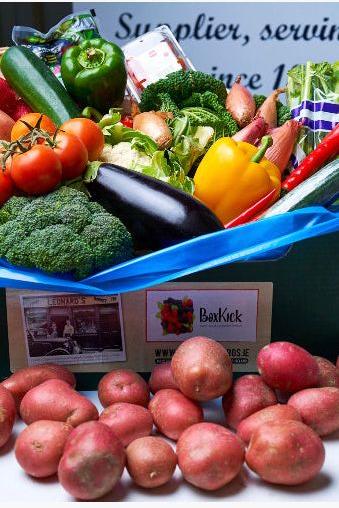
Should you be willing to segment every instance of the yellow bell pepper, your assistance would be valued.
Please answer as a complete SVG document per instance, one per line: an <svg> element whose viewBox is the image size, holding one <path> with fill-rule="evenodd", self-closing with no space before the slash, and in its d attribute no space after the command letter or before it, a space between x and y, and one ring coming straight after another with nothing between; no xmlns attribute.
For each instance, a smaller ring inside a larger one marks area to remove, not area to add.
<svg viewBox="0 0 339 508"><path fill-rule="evenodd" d="M198 167L194 177L195 189L194 195L213 211L224 224L235 218L274 189L277 191L272 198L272 203L279 197L281 186L281 173L277 166L263 157L267 149L272 143L271 136L264 136L260 148L245 142L237 142L230 138L221 138L215 142L207 152Z"/></svg>

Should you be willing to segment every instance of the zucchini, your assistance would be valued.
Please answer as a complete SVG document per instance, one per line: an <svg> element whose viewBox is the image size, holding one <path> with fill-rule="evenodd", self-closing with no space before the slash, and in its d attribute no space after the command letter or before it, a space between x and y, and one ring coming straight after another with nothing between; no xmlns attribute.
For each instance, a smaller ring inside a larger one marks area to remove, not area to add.
<svg viewBox="0 0 339 508"><path fill-rule="evenodd" d="M325 205L332 202L339 193L339 160L338 158L325 166L319 171L289 192L278 201L264 214L260 218L270 217L279 214L313 205Z"/></svg>
<svg viewBox="0 0 339 508"><path fill-rule="evenodd" d="M1 71L10 85L25 102L31 107L33 111L45 114L58 126L71 118L78 117L82 114L63 86L48 67L34 53L24 46L11 46L3 55L1 61Z"/></svg>

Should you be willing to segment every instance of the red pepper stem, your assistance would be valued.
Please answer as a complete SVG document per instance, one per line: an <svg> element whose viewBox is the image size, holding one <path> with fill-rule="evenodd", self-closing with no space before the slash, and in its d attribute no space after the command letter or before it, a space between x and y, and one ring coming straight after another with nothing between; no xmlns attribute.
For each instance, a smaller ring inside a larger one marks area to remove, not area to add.
<svg viewBox="0 0 339 508"><path fill-rule="evenodd" d="M270 136L265 136L261 139L261 143L255 155L251 158L250 162L253 162L258 163L261 161L265 154L267 150L273 143L272 137Z"/></svg>

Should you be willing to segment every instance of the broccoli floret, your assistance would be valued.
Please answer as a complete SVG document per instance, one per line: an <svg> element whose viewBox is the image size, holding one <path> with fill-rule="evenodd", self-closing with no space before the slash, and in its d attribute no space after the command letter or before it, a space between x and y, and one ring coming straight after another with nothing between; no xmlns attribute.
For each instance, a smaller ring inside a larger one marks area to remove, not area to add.
<svg viewBox="0 0 339 508"><path fill-rule="evenodd" d="M4 204L0 210L0 224L4 224L9 220L15 219L17 215L21 213L22 209L28 204L30 203L32 198L26 197L20 197L14 196Z"/></svg>
<svg viewBox="0 0 339 508"><path fill-rule="evenodd" d="M285 105L279 101L277 101L277 122L278 126L281 126L289 120L293 119L292 118L291 112L288 106Z"/></svg>
<svg viewBox="0 0 339 508"><path fill-rule="evenodd" d="M63 186L57 190L45 196L38 198L40 200L44 203L51 204L56 210L66 205L71 204L77 203L85 205L85 207L88 202L88 198L86 194L71 187Z"/></svg>
<svg viewBox="0 0 339 508"><path fill-rule="evenodd" d="M104 208L98 203L94 201L89 201L87 207L88 211L92 214L98 214L103 212L104 210Z"/></svg>
<svg viewBox="0 0 339 508"><path fill-rule="evenodd" d="M108 266L111 264L117 264L132 257L132 242L130 237L126 236L126 229L119 219L107 213L102 213L94 216L91 224L85 227L83 231L83 236L94 254L94 265L96 269ZM116 253L112 259L112 252Z"/></svg>
<svg viewBox="0 0 339 508"><path fill-rule="evenodd" d="M143 92L141 97L141 101L139 106L141 111L159 110L164 99L164 94L168 94L167 100L171 99L179 109L182 107L182 102L190 97L194 92L202 93L209 91L216 94L220 103L224 105L227 94L225 84L221 81L208 74L198 71L188 71L180 70L172 73L160 80L147 86Z"/></svg>
<svg viewBox="0 0 339 508"><path fill-rule="evenodd" d="M42 230L35 231L24 241L24 248L29 255L29 259L39 269L57 273L58 272L74 272L77 278L84 277L90 273L92 268L92 253L90 248L80 235L75 234L69 227L63 225L51 225Z"/></svg>
<svg viewBox="0 0 339 508"><path fill-rule="evenodd" d="M14 221L9 221L4 224L0 225L0 258L6 257L8 250L14 245L19 244L26 238L26 234L24 230L18 222Z"/></svg>
<svg viewBox="0 0 339 508"><path fill-rule="evenodd" d="M291 113L289 107L285 105L279 101L278 100L276 104L277 112L277 126L281 126L285 123L292 118ZM253 96L256 106L256 110L258 110L266 99L266 96L262 95L255 95Z"/></svg>
<svg viewBox="0 0 339 508"><path fill-rule="evenodd" d="M160 93L157 95L159 106L159 111L168 112L172 112L175 117L179 114L180 110L171 97L169 93Z"/></svg>
<svg viewBox="0 0 339 508"><path fill-rule="evenodd" d="M6 204L5 214L7 221L0 226L0 256L6 259L12 264L30 268L34 267L52 273L71 273L77 278L84 278L95 271L126 260L133 256L132 237L120 220L107 212L97 203L91 202L85 193L69 187L62 187L52 193L29 201L19 207L17 198L11 198Z"/></svg>
<svg viewBox="0 0 339 508"><path fill-rule="evenodd" d="M92 214L88 207L85 208L82 204L78 202L74 202L74 203L63 206L57 211L56 216L57 223L63 224L69 227L73 232L79 233L91 222L92 218Z"/></svg>
<svg viewBox="0 0 339 508"><path fill-rule="evenodd" d="M29 234L36 230L44 229L47 226L54 224L58 224L59 222L57 215L55 211L54 207L48 204L44 203L43 199L39 198L37 200L30 203L23 208L22 213L17 216L16 219L26 234Z"/></svg>

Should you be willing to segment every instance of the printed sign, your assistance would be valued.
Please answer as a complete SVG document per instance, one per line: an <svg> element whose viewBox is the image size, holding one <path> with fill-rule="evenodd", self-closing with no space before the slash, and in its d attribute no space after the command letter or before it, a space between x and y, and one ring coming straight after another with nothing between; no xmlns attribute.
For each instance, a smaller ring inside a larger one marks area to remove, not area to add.
<svg viewBox="0 0 339 508"><path fill-rule="evenodd" d="M99 297L65 294L38 295L33 294L20 296L23 327L25 338L28 362L29 365L44 363L77 364L122 361L126 359L121 303L119 296Z"/></svg>
<svg viewBox="0 0 339 508"><path fill-rule="evenodd" d="M176 341L199 335L208 336L213 336L216 340L223 341L255 342L257 338L258 298L258 289L206 289L204 290L161 290L147 290L146 302L147 306L146 314L147 326L147 341Z"/></svg>
<svg viewBox="0 0 339 508"><path fill-rule="evenodd" d="M273 286L272 282L171 282L148 289L111 296L97 297L84 295L26 291L6 289L6 297L10 368L12 372L28 365L50 362L65 364L74 372L89 373L105 372L119 368L133 369L137 372L150 372L154 365L170 361L180 343L192 336L201 335L220 341L230 356L235 372L255 372L258 351L270 342Z"/></svg>
<svg viewBox="0 0 339 508"><path fill-rule="evenodd" d="M286 85L287 71L296 64L305 63L309 60L316 62L326 61L333 62L338 59L338 3L320 2L313 3L293 2L250 2L206 2L155 2L151 4L146 2L96 2L94 5L101 35L122 46L160 25L167 24L196 69L209 73L225 82L226 86L230 87L238 74L242 74L242 82L255 94L266 94L279 87ZM88 4L84 2L77 2L72 5L75 12L88 11Z"/></svg>

